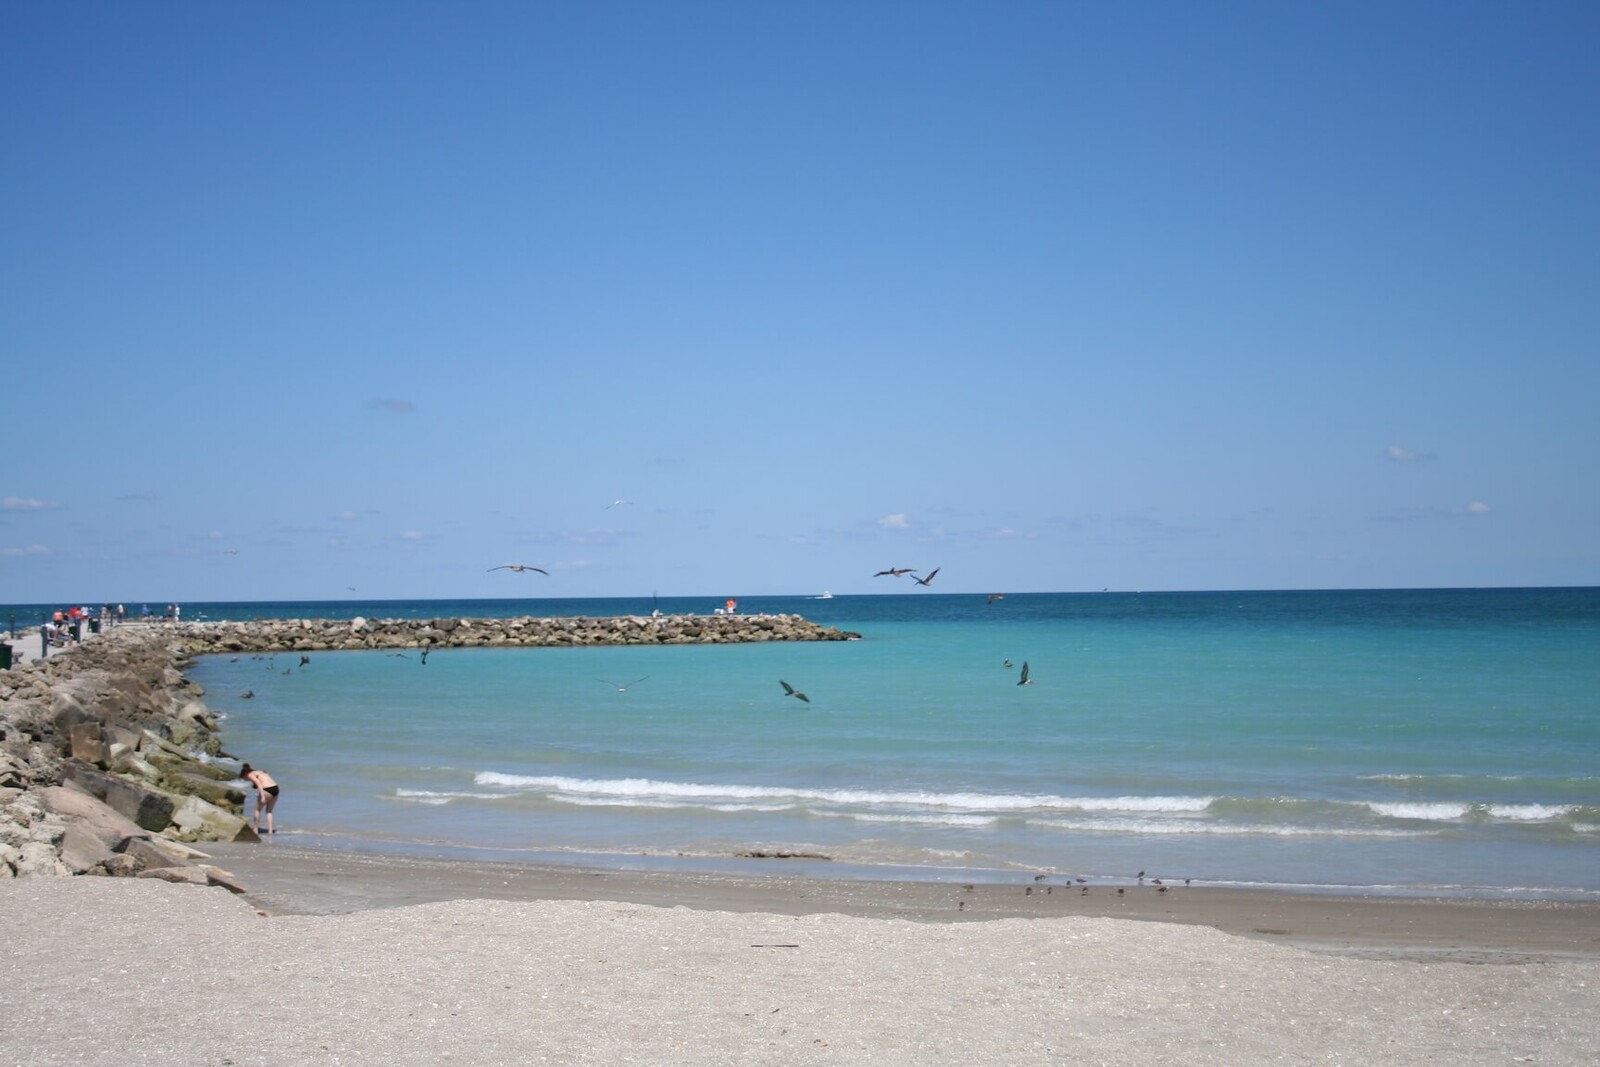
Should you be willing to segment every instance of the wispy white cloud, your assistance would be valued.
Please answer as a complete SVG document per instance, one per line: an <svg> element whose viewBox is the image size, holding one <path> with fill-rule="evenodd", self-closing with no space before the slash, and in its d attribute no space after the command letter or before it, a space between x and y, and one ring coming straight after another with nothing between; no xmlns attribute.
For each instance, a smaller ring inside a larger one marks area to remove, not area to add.
<svg viewBox="0 0 1600 1067"><path fill-rule="evenodd" d="M414 530L406 530L399 535L402 540L410 541L414 542L424 540L426 536L425 532Z"/></svg>
<svg viewBox="0 0 1600 1067"><path fill-rule="evenodd" d="M1432 505L1404 508L1389 512L1374 515L1373 520L1401 522L1429 520L1440 520L1461 517L1481 516L1493 513L1493 508L1485 502L1473 501L1465 505L1446 508Z"/></svg>
<svg viewBox="0 0 1600 1067"><path fill-rule="evenodd" d="M412 402L404 399L384 397L375 397L368 401L368 408L372 410L402 414L414 413L417 409Z"/></svg>
<svg viewBox="0 0 1600 1067"><path fill-rule="evenodd" d="M7 496L0 499L0 510L22 511L53 510L60 509L64 506L57 502L42 500L35 498Z"/></svg>
<svg viewBox="0 0 1600 1067"><path fill-rule="evenodd" d="M1385 450L1384 457L1391 462L1414 462L1434 460L1436 457L1430 454L1416 452L1398 445L1391 445Z"/></svg>
<svg viewBox="0 0 1600 1067"><path fill-rule="evenodd" d="M356 512L349 510L345 510L336 514L334 518L339 521L354 521L359 517Z"/></svg>
<svg viewBox="0 0 1600 1067"><path fill-rule="evenodd" d="M0 556L15 557L48 554L51 549L39 543L26 546L18 547L0 547Z"/></svg>
<svg viewBox="0 0 1600 1067"><path fill-rule="evenodd" d="M900 530L909 529L911 525L905 513L894 513L882 517L876 520L878 525L885 529L895 529Z"/></svg>

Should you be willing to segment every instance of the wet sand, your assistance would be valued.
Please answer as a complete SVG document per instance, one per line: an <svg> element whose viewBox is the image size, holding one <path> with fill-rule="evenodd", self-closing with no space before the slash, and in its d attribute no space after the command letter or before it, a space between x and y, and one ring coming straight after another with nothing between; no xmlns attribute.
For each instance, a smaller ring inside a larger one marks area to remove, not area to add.
<svg viewBox="0 0 1600 1067"><path fill-rule="evenodd" d="M1078 884L1063 876L1002 884L841 880L785 874L785 860L769 860L770 873L743 875L621 870L613 868L421 859L292 847L273 843L207 845L214 862L237 877L255 906L272 914L324 915L456 900L607 900L662 907L793 916L824 914L903 919L921 923L976 922L1007 918L1098 917L1210 927L1224 933L1326 952L1403 959L1452 959L1471 963L1600 959L1600 904L1434 900L1305 895L1200 886L1141 884Z"/></svg>

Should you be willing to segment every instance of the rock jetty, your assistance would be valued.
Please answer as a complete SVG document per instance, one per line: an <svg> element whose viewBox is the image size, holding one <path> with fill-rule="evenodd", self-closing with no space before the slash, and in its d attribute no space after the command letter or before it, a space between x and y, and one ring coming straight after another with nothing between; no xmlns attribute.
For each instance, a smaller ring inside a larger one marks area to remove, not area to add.
<svg viewBox="0 0 1600 1067"><path fill-rule="evenodd" d="M163 633L178 641L189 654L255 652L303 652L328 650L570 646L630 644L690 644L783 641L835 641L859 638L859 634L813 623L798 615L742 615L734 614L539 618L535 617L411 620L374 620L361 617L340 621L300 619L194 623L160 627Z"/></svg>
<svg viewBox="0 0 1600 1067"><path fill-rule="evenodd" d="M227 872L210 865L197 842L258 839L244 816L245 793L236 761L224 751L216 719L184 672L196 655L380 649L410 649L849 640L860 635L814 624L795 614L627 617L394 620L267 620L119 626L55 655L0 672L0 877L80 874L151 877L243 891Z"/></svg>

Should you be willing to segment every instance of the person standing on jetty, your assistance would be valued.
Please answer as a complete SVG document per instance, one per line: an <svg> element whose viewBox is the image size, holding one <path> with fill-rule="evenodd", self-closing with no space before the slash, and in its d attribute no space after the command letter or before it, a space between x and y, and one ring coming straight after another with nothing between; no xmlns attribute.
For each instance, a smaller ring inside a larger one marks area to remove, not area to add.
<svg viewBox="0 0 1600 1067"><path fill-rule="evenodd" d="M248 763L243 763L240 774L255 787L257 792L255 812L252 821L252 828L258 835L262 832L259 824L264 811L266 818L266 834L274 834L273 812L281 789L273 778L265 772L254 768Z"/></svg>

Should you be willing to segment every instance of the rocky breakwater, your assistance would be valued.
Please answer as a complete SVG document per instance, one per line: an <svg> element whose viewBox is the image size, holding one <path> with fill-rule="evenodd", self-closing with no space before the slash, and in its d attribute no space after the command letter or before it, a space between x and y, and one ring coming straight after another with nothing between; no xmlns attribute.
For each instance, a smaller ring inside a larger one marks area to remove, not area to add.
<svg viewBox="0 0 1600 1067"><path fill-rule="evenodd" d="M202 701L200 689L183 676L187 653L171 634L150 628L125 626L65 652L0 673L0 876L89 874L154 877L239 890L226 873L205 863L206 856L190 842L256 837L242 816L244 793L238 786L236 764L223 754L215 719Z"/></svg>
<svg viewBox="0 0 1600 1067"><path fill-rule="evenodd" d="M793 614L629 617L396 620L270 620L119 626L63 653L0 672L0 877L79 874L154 877L243 891L227 873L206 863L207 855L192 845L209 840L257 840L245 817L237 763L223 751L216 720L183 671L195 655L378 649L410 649L849 640L860 635L818 625Z"/></svg>
<svg viewBox="0 0 1600 1067"><path fill-rule="evenodd" d="M372 649L540 647L626 644L689 644L779 641L832 641L856 639L861 635L813 623L798 615L697 615L539 618L535 617L413 620L266 620L193 623L161 627L189 653L296 652Z"/></svg>

